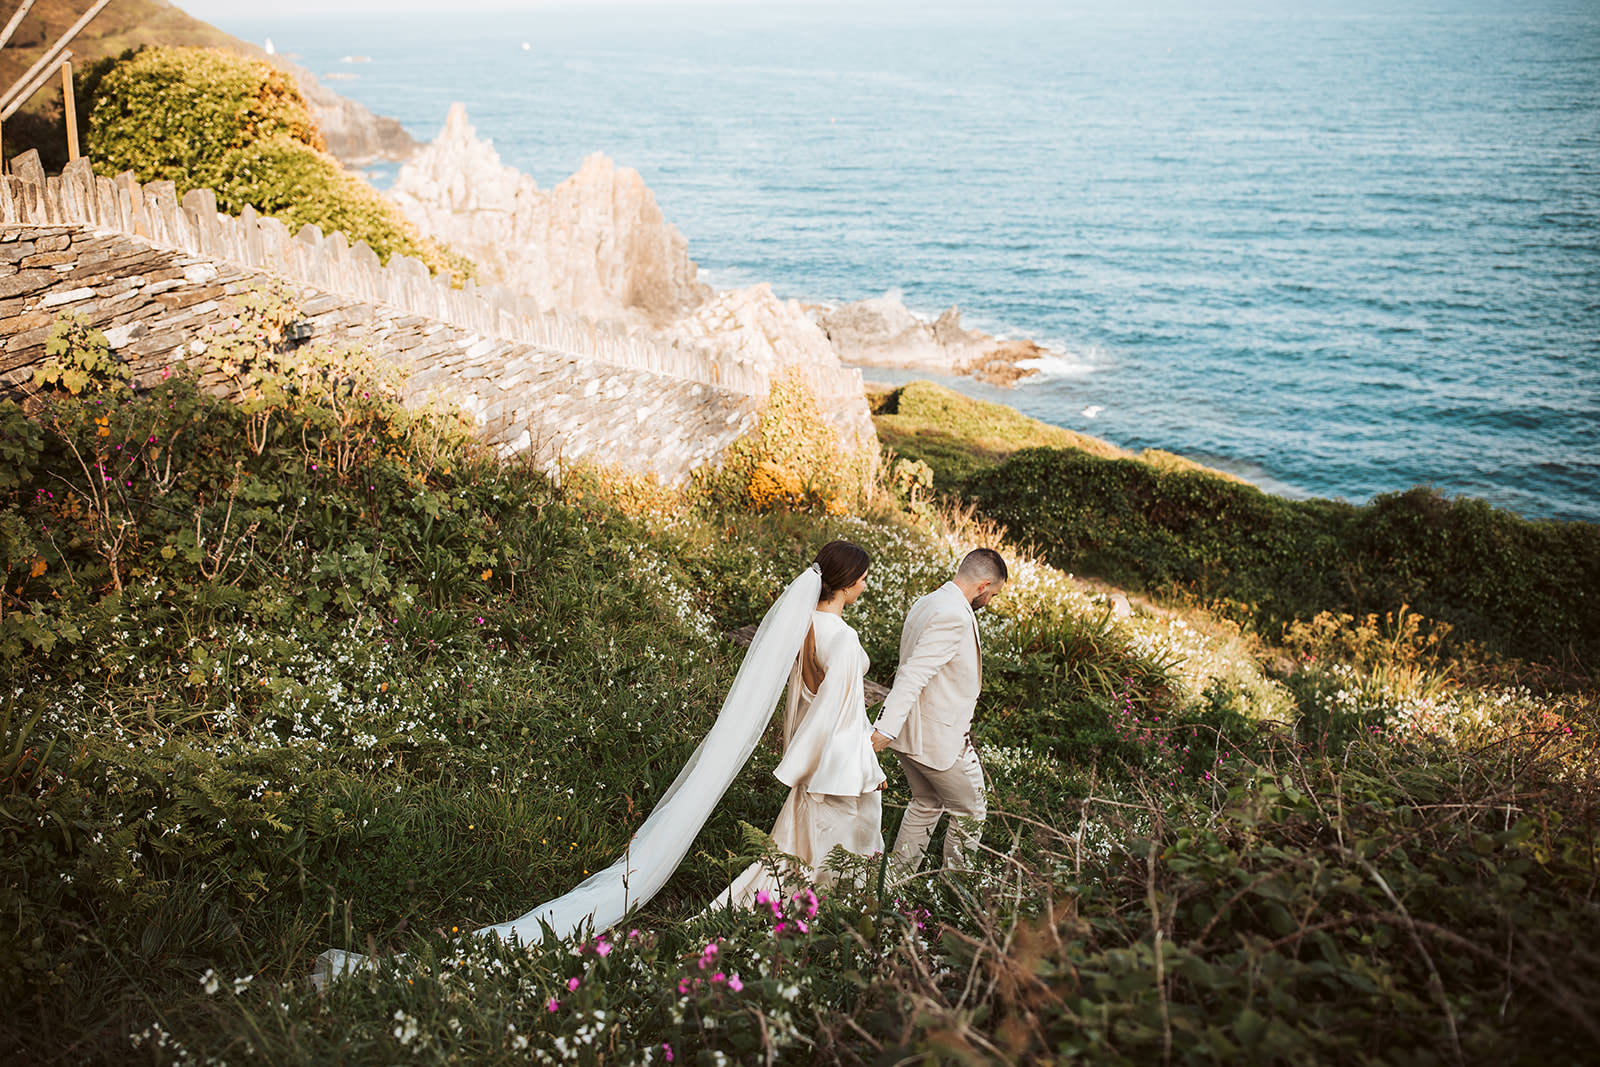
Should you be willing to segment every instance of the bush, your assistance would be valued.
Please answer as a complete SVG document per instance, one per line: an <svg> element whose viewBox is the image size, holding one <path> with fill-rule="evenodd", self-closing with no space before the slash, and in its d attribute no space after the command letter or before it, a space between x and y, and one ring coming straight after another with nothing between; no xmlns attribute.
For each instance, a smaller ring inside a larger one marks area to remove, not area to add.
<svg viewBox="0 0 1600 1067"><path fill-rule="evenodd" d="M699 493L712 508L747 508L758 512L772 510L809 510L833 515L843 514L862 501L872 482L875 456L845 447L836 429L826 419L807 385L799 375L786 375L774 381L757 427L727 450L718 469L697 474Z"/></svg>
<svg viewBox="0 0 1600 1067"><path fill-rule="evenodd" d="M1137 460L1105 460L1077 451L1033 448L972 479L971 492L982 509L1018 537L1036 542L1056 566L1154 590L1234 604L1234 612L1266 632L1325 611L1362 615L1393 613L1405 606L1454 627L1453 639L1479 642L1491 651L1591 671L1600 660L1600 527L1582 523L1532 522L1474 500L1449 500L1426 488L1382 496L1363 508L1327 500L1291 501L1197 470L1165 470Z"/></svg>
<svg viewBox="0 0 1600 1067"><path fill-rule="evenodd" d="M214 188L220 210L236 215L248 206L280 219L293 230L314 223L326 233L342 230L351 244L365 241L384 263L397 253L417 258L435 272L449 271L460 281L474 274L470 262L420 235L398 208L360 178L347 172L329 155L309 108L289 74L272 65L220 51L194 48L157 48L126 55L98 77L87 118L89 153L101 174L132 171L140 181L172 180L180 196L193 188Z"/></svg>
<svg viewBox="0 0 1600 1067"><path fill-rule="evenodd" d="M88 127L89 154L105 173L134 172L142 181L173 180L185 189L210 184L220 175L228 153L256 143L282 137L321 152L327 147L306 103L289 74L270 64L219 51L196 48L153 48L124 57L102 76L92 99Z"/></svg>
<svg viewBox="0 0 1600 1067"><path fill-rule="evenodd" d="M333 157L288 137L276 136L229 149L221 158L207 182L217 193L219 209L237 215L247 205L284 222L292 232L305 225L316 225L326 234L341 230L350 242L365 241L384 263L397 253L422 260L433 272L452 271L463 279L472 273L462 269L464 261L423 238L388 199L362 179L344 170Z"/></svg>

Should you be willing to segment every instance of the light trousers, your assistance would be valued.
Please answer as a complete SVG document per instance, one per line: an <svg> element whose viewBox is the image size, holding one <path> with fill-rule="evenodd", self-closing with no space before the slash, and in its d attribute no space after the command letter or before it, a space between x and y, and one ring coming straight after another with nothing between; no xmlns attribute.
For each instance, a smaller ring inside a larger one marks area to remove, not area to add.
<svg viewBox="0 0 1600 1067"><path fill-rule="evenodd" d="M980 822L986 817L986 793L982 767L976 750L969 744L953 765L943 770L935 770L902 753L896 752L909 783L911 799L902 821L891 856L891 862L904 875L915 873L922 863L928 844L941 816L948 814L953 817L945 836L944 861L946 868L965 869L969 864L969 853L975 850L978 839L978 829L964 824L968 820Z"/></svg>

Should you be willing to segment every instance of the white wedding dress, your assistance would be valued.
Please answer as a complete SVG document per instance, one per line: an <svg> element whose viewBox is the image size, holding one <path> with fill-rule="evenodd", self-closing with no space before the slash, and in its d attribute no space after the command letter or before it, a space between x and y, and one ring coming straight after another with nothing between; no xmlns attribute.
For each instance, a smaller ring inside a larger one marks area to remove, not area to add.
<svg viewBox="0 0 1600 1067"><path fill-rule="evenodd" d="M871 744L872 729L866 713L863 680L870 663L854 630L836 614L816 611L812 621L818 660L825 674L815 693L806 687L798 659L789 676L783 734L785 754L773 774L791 788L770 835L777 850L802 862L801 877L811 885L827 884L834 876L822 866L835 846L859 856L883 853L881 786L886 780ZM752 863L717 899L717 906L750 907L762 891L775 896L795 886L781 886L780 873L768 862Z"/></svg>
<svg viewBox="0 0 1600 1067"><path fill-rule="evenodd" d="M624 855L568 892L511 921L471 932L528 944L542 941L547 931L562 939L588 926L597 931L611 927L655 895L679 865L707 818L752 754L796 665L807 632L814 626L821 589L820 570L814 563L788 586L763 618L712 727L631 841ZM785 719L786 755L775 773L794 788L774 835L787 824L783 840L805 850L802 859L821 858L816 848L838 842L864 853L882 850L877 782L883 778L866 737L870 737L861 689L867 660L853 631L837 617L827 616L817 633L818 657L831 665L834 654L847 669L828 669L817 693L792 699ZM374 967L372 958L334 948L319 955L312 977L318 988L352 971Z"/></svg>

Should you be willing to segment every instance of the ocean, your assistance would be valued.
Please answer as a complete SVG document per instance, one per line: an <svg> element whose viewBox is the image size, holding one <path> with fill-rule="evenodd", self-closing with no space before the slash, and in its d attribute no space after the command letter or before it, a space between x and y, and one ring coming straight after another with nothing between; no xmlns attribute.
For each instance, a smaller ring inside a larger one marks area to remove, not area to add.
<svg viewBox="0 0 1600 1067"><path fill-rule="evenodd" d="M1057 352L1041 376L1009 391L959 381L958 388L1132 449L1164 448L1234 472L1276 493L1360 501L1417 485L1484 499L1531 518L1600 521L1600 5L1588 0L1331 0L1325 3L931 3L538 6L519 11L364 16L254 14L213 19L226 30L296 55L329 84L430 141L457 99L504 159L549 188L596 150L640 171L713 286L769 282L780 296L841 303L896 290L920 314L958 303L969 326L1042 342Z"/></svg>

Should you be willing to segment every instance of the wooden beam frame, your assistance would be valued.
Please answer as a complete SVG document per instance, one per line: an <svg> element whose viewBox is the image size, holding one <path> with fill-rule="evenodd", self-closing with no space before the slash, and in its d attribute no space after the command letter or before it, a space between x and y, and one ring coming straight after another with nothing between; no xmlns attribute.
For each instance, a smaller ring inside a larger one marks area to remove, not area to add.
<svg viewBox="0 0 1600 1067"><path fill-rule="evenodd" d="M63 108L69 161L75 161L80 157L78 125L76 113L73 68L70 57L64 60L61 67L63 95Z"/></svg>
<svg viewBox="0 0 1600 1067"><path fill-rule="evenodd" d="M70 28L40 58L0 99L0 120L8 118L49 79L73 39L109 4L110 0L97 0L86 13Z"/></svg>
<svg viewBox="0 0 1600 1067"><path fill-rule="evenodd" d="M23 0L20 4L3 30L0 30L0 48L4 47L9 41L20 24L35 2L35 0Z"/></svg>

